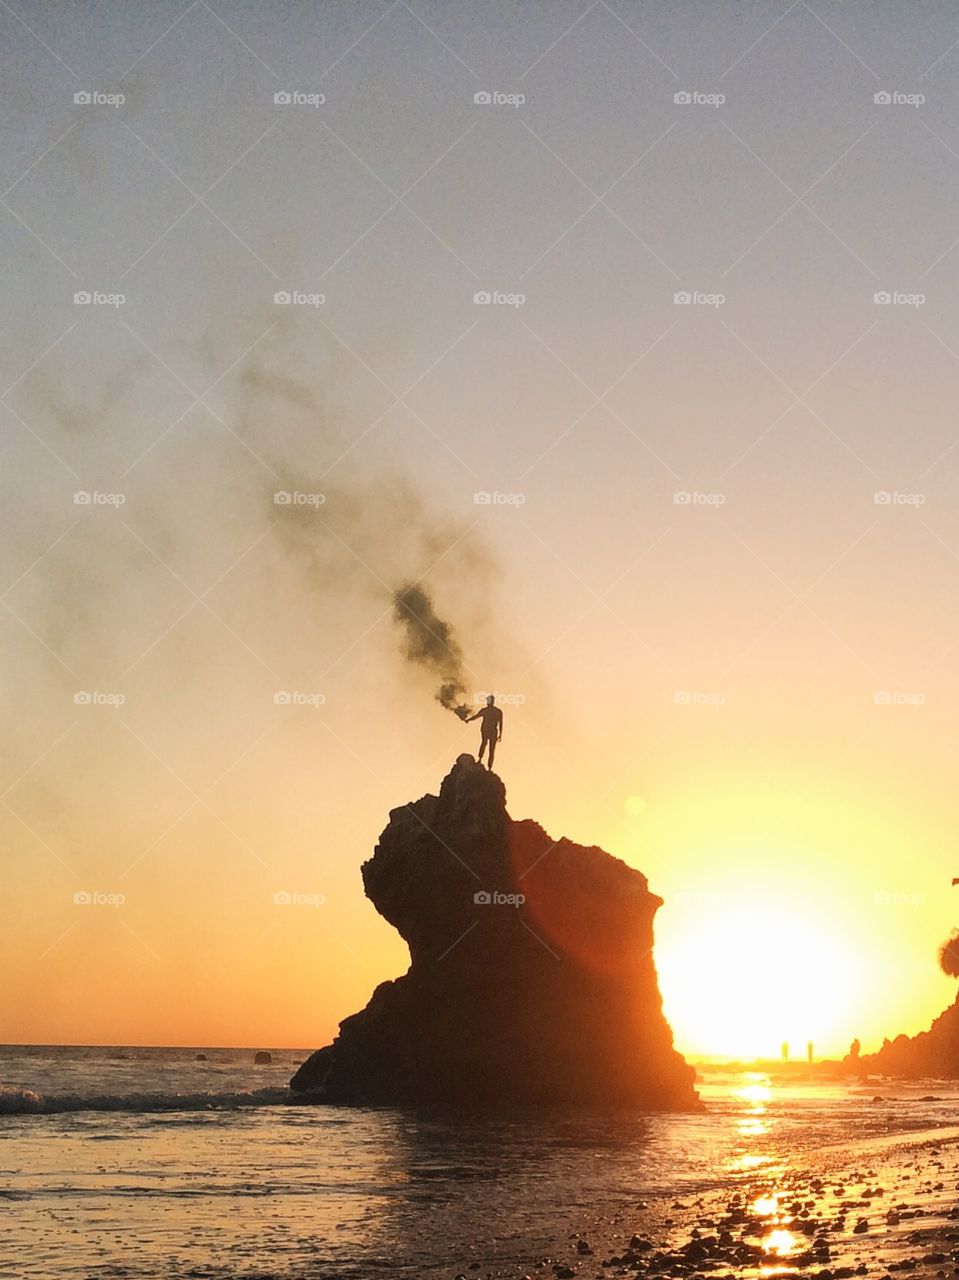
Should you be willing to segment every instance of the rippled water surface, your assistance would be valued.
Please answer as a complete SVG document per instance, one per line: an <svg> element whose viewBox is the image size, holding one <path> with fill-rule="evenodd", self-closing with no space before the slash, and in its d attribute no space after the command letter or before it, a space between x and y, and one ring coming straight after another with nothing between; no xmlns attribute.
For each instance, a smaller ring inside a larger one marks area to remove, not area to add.
<svg viewBox="0 0 959 1280"><path fill-rule="evenodd" d="M700 1087L708 1111L685 1117L632 1112L449 1114L289 1106L284 1085L305 1051L273 1050L271 1066L253 1066L253 1050L205 1050L209 1061L196 1062L197 1049L0 1049L0 1277L237 1277L452 1275L478 1260L484 1267L530 1264L558 1239L661 1197L685 1197L763 1170L817 1167L908 1134L956 1125L959 1100L951 1087L928 1082L910 1086L780 1083L755 1074L711 1074Z"/></svg>

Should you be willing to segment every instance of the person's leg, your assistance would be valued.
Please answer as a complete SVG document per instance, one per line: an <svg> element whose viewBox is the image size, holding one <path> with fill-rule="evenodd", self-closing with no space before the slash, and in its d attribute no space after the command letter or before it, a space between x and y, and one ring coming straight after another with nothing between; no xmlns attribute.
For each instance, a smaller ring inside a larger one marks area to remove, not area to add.
<svg viewBox="0 0 959 1280"><path fill-rule="evenodd" d="M489 740L489 749L488 768L492 771L496 743L496 739L491 737Z"/></svg>
<svg viewBox="0 0 959 1280"><path fill-rule="evenodd" d="M485 736L481 738L480 750L479 748L478 759L481 764L482 763L484 754L487 744L487 739Z"/></svg>

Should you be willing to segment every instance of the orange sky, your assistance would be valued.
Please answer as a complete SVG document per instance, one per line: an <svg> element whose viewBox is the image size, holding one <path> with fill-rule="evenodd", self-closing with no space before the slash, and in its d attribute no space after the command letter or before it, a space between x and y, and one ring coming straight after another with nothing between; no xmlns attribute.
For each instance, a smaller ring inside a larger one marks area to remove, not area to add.
<svg viewBox="0 0 959 1280"><path fill-rule="evenodd" d="M398 5L370 27L361 5L238 10L233 33L199 7L168 31L161 4L87 16L59 5L36 14L37 32L9 19L13 124L0 150L1 246L8 267L0 355L0 646L3 650L1 1036L6 1041L317 1045L406 962L405 947L362 897L359 869L393 807L433 789L475 733L433 704L429 682L403 665L389 614L392 590L422 575L463 642L472 694L509 694L500 764L514 814L627 859L667 901L656 923L662 988L680 1048L692 1054L777 1054L782 1040L828 1055L922 1028L955 997L934 956L953 923L959 554L956 387L956 14L854 5L773 15L765 4L582 5L558 0L548 6ZM84 85L124 94L121 105L74 102ZM882 100L894 85L925 98L920 105ZM325 97L322 106L282 101L291 90ZM478 102L490 90L525 102Z"/></svg>

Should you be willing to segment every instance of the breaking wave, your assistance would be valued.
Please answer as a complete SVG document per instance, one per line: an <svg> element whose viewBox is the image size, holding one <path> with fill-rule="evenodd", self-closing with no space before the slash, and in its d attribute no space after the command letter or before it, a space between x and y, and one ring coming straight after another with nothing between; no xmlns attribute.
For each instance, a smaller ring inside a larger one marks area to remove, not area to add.
<svg viewBox="0 0 959 1280"><path fill-rule="evenodd" d="M0 1085L0 1115L51 1114L86 1111L148 1113L186 1111L217 1111L290 1104L297 1100L288 1088L266 1088L253 1091L228 1092L172 1093L153 1092L119 1095L44 1094L26 1088Z"/></svg>

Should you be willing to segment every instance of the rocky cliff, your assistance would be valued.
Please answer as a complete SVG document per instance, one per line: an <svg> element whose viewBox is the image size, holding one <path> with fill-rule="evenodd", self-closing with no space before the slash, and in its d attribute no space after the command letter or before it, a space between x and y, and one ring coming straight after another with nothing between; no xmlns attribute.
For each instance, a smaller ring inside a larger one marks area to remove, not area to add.
<svg viewBox="0 0 959 1280"><path fill-rule="evenodd" d="M378 985L366 1009L344 1020L333 1043L310 1056L291 1081L292 1089L318 1101L365 1103L491 1101L624 1102L652 1108L687 1109L697 1106L693 1071L673 1048L671 1031L663 1015L652 951L654 915L661 904L642 874L598 848L552 840L536 822L510 819L502 781L464 754L443 782L439 792L394 810L371 859L361 867L366 895L409 944L412 966L404 976Z"/></svg>
<svg viewBox="0 0 959 1280"><path fill-rule="evenodd" d="M842 1065L859 1074L876 1074L914 1078L926 1077L959 1078L959 996L957 1001L934 1020L929 1030L913 1036L900 1035L891 1041L887 1039L878 1053L867 1055L847 1055Z"/></svg>

